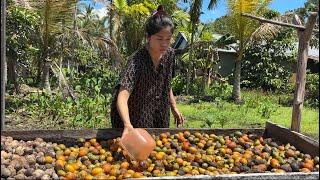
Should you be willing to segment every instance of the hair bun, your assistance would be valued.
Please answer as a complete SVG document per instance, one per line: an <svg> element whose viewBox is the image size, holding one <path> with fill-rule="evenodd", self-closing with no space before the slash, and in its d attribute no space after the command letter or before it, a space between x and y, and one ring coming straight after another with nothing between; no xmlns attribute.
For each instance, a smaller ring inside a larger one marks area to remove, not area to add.
<svg viewBox="0 0 320 180"><path fill-rule="evenodd" d="M163 5L159 5L157 9L158 12L164 12L164 8Z"/></svg>

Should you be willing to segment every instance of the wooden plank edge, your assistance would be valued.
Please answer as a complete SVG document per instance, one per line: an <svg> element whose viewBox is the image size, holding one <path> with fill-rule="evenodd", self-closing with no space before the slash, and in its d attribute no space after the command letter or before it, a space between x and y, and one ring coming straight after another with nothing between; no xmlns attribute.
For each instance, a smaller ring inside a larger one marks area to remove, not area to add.
<svg viewBox="0 0 320 180"><path fill-rule="evenodd" d="M105 136L110 136L114 137L117 136L121 136L123 129L105 128L107 129L98 129L92 130L94 129L70 130L43 130L45 129L37 130L24 130L20 131L14 130L1 131L1 135L6 136L10 136L22 138L26 139L32 137L36 138L37 137L49 137L53 136L56 138L66 138L70 137L77 138L81 137L84 138L102 138ZM190 129L184 128L145 128L150 133L159 134L165 132L175 133L187 130L191 132L196 132L196 131L200 132L211 133L217 133L217 135L223 134L224 135L238 131L245 132L258 133L259 135L263 135L265 129L261 128L244 129L238 128L221 129L197 128L188 128Z"/></svg>
<svg viewBox="0 0 320 180"><path fill-rule="evenodd" d="M290 144L295 146L298 150L300 150L305 153L309 154L312 156L319 156L319 142L300 133L292 131L289 129L271 122L272 121L267 121L266 123L266 127L264 136L273 138L281 142L286 143L290 143Z"/></svg>
<svg viewBox="0 0 320 180"><path fill-rule="evenodd" d="M319 172L304 173L302 172L291 172L289 173L258 173L238 174L229 174L212 176L206 175L186 176L173 176L155 177L139 178L142 180L149 180L170 179L217 179L221 179L225 180L227 179L231 180L232 179L236 180L245 179L253 179L258 180L262 179L271 180L277 180L281 179L285 180L290 179L299 179L318 180L319 178Z"/></svg>

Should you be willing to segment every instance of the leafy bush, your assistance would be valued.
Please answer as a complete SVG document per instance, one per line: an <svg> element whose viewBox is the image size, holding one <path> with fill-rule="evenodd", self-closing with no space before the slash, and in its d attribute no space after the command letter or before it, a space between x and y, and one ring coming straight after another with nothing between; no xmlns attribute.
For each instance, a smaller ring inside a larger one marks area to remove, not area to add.
<svg viewBox="0 0 320 180"><path fill-rule="evenodd" d="M202 94L203 90L203 83L202 78L199 77L190 82L190 87L189 92L191 95L195 95L198 96Z"/></svg>
<svg viewBox="0 0 320 180"><path fill-rule="evenodd" d="M262 118L270 118L272 114L272 113L276 112L276 111L278 107L278 106L270 101L266 101L259 103L258 110L258 111L261 115Z"/></svg>
<svg viewBox="0 0 320 180"><path fill-rule="evenodd" d="M262 88L266 90L269 90L281 92L292 92L293 90L292 85L290 85L289 80L291 74L292 68L291 66L295 60L295 47L291 37L291 31L281 33L276 39L260 42L254 44L248 48L244 55L242 66L241 79L242 77L242 86L250 88Z"/></svg>
<svg viewBox="0 0 320 180"><path fill-rule="evenodd" d="M81 127L92 128L98 128L109 127L110 125L109 119L110 105L112 98L112 94L119 74L113 70L101 67L88 70L83 74L76 74L76 76L71 87L75 87L74 92L76 99L74 100L61 91L54 90L52 96L39 90L39 93L29 93L24 96L26 97L18 97L14 96L7 101L7 107L13 107L11 108L7 108L7 113L18 113L23 111L23 114L27 114L31 119L46 119L43 123L53 122L53 124L60 124L56 127L71 128L77 128Z"/></svg>
<svg viewBox="0 0 320 180"><path fill-rule="evenodd" d="M171 85L173 91L175 95L179 95L183 93L185 91L186 85L186 81L184 77L183 79L183 76L179 74L180 75L176 75L172 80Z"/></svg>
<svg viewBox="0 0 320 180"><path fill-rule="evenodd" d="M279 103L278 101L279 105L281 105L287 107L292 107L293 105L294 93L289 93L291 94L283 94L280 96L279 97Z"/></svg>
<svg viewBox="0 0 320 180"><path fill-rule="evenodd" d="M304 104L305 106L315 108L319 106L319 75L317 74L307 74L306 76L305 95L304 100ZM279 104L285 106L289 107L293 105L294 94L294 90L292 93L283 94L280 96L279 97ZM291 86L293 86L292 89L294 89L294 85Z"/></svg>
<svg viewBox="0 0 320 180"><path fill-rule="evenodd" d="M36 116L40 117L43 116L50 120L58 122L63 123L67 126L74 128L79 127L86 127L90 128L105 127L109 125L107 120L109 107L108 104L110 104L111 95L107 94L107 95L98 94L94 97L87 96L87 94L82 91L82 93L78 94L78 98L74 101L70 97L64 98L63 93L58 93L53 96L50 96L44 93L38 94L33 94L32 101L34 102L33 105L27 107L27 111L31 113L34 112L38 112L38 114L33 114L31 115ZM97 93L97 90L92 90Z"/></svg>
<svg viewBox="0 0 320 180"><path fill-rule="evenodd" d="M212 82L214 83L210 85L210 87L205 89L205 95L213 97L213 99L220 98L224 100L228 99L231 95L232 91L232 85L230 85L226 79L223 79L223 80L219 82L218 81Z"/></svg>
<svg viewBox="0 0 320 180"><path fill-rule="evenodd" d="M308 106L315 107L319 107L319 74L307 74L306 80L305 93L305 104Z"/></svg>

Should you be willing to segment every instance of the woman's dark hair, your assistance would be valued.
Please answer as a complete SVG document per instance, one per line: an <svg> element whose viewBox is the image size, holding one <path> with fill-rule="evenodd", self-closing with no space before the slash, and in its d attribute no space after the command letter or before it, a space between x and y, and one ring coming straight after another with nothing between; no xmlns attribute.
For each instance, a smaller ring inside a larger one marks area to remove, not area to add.
<svg viewBox="0 0 320 180"><path fill-rule="evenodd" d="M171 18L164 10L164 9L163 5L159 5L156 12L154 12L152 16L148 18L145 28L146 30L147 36L150 36L155 34L162 30L164 28L170 25L171 31L173 34L174 26L174 25Z"/></svg>

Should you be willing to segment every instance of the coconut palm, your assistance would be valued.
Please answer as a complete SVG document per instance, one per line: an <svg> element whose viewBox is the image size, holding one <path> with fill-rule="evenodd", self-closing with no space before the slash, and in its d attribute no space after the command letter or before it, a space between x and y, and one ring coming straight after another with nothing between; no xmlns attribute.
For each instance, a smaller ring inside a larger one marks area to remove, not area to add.
<svg viewBox="0 0 320 180"><path fill-rule="evenodd" d="M64 25L68 26L72 21L73 10L77 3L77 0L62 0L58 1L52 0L43 0L41 1L33 0L29 1L29 5L36 11L40 14L41 18L41 26L40 32L42 49L42 53L41 53L43 69L42 70L42 87L49 92L51 91L49 79L49 73L51 65L52 57L56 52L54 51L57 40L56 36L61 33L61 23L64 22Z"/></svg>
<svg viewBox="0 0 320 180"><path fill-rule="evenodd" d="M187 72L187 78L186 91L187 95L189 93L190 77L191 76L190 72L190 68L192 68L193 54L193 46L195 30L196 30L198 25L200 21L200 19L199 19L202 12L201 7L202 9L203 0L193 0L191 6L189 13L190 15L191 36L191 40L190 42L191 46L189 52L189 60L191 67L188 67ZM216 6L217 2L217 0L210 0L209 4L208 9L212 9ZM195 75L195 70L193 67L193 78ZM183 1L186 2L187 2L187 0Z"/></svg>
<svg viewBox="0 0 320 180"><path fill-rule="evenodd" d="M227 22L229 26L230 34L234 36L238 41L238 48L236 49L237 55L234 71L233 95L233 99L237 102L241 101L240 83L241 83L240 79L241 73L241 61L245 50L248 45L255 35L259 34L268 33L274 33L270 30L271 24L264 25L261 29L259 22L255 20L245 17L240 14L244 13L248 13L254 15L262 15L266 11L268 6L272 0L228 0L228 15Z"/></svg>

